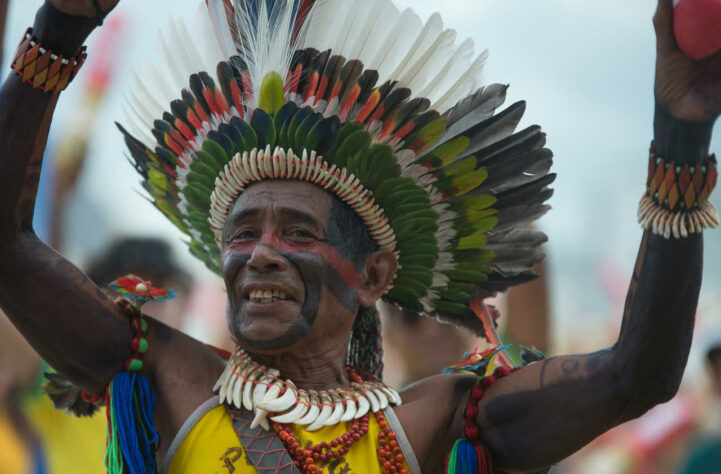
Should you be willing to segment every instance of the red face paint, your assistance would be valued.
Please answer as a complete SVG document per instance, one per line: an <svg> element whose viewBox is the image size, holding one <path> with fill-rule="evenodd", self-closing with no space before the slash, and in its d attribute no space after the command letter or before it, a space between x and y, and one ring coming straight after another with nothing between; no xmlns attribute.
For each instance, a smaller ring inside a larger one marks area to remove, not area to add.
<svg viewBox="0 0 721 474"><path fill-rule="evenodd" d="M307 243L295 242L280 235L276 230L264 230L259 240L246 239L242 240L234 240L228 243L222 252L222 261L231 253L239 253L252 255L258 245L265 245L279 253L296 252L311 253L323 258L334 268L347 286L352 289L357 289L360 283L360 276L352 263L345 258L335 249L327 244L315 241Z"/></svg>

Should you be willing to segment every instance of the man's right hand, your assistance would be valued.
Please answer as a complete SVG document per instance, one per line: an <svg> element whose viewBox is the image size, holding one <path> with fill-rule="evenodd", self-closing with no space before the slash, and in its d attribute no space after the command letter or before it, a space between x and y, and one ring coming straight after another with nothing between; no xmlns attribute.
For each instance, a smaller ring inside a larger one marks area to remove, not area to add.
<svg viewBox="0 0 721 474"><path fill-rule="evenodd" d="M97 17L99 13L96 9L93 0L49 0L52 5L58 10L69 15L89 17ZM103 16L111 11L119 2L119 0L96 0Z"/></svg>

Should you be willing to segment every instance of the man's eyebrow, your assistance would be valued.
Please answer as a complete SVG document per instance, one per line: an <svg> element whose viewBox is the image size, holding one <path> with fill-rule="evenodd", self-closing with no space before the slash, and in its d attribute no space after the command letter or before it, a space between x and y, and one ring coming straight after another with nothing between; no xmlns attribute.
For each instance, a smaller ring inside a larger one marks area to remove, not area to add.
<svg viewBox="0 0 721 474"><path fill-rule="evenodd" d="M323 230L325 226L320 222L311 214L296 208L279 208L278 212L292 218L308 223L321 230Z"/></svg>
<svg viewBox="0 0 721 474"><path fill-rule="evenodd" d="M291 218L308 223L320 229L324 229L324 225L315 217L312 214L296 208L285 207L277 209L277 212ZM240 210L230 215L227 220L227 226L230 226L238 222L248 218L255 217L261 213L260 209L254 208L246 209Z"/></svg>
<svg viewBox="0 0 721 474"><path fill-rule="evenodd" d="M245 209L231 214L227 219L227 225L231 225L237 222L250 217L254 217L261 213L259 209Z"/></svg>

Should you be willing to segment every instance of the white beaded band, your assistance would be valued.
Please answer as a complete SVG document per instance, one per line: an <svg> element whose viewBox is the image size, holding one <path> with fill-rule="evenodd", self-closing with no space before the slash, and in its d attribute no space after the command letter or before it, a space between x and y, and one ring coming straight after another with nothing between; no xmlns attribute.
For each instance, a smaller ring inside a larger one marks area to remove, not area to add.
<svg viewBox="0 0 721 474"><path fill-rule="evenodd" d="M360 216L374 240L381 249L396 250L396 237L382 209L375 201L371 192L364 188L358 179L344 168L329 165L313 151L309 155L304 149L302 157L298 157L291 149L285 150L278 147L272 152L269 146L262 150L255 148L249 153L236 154L226 166L215 181L215 189L211 195L210 222L217 244L222 247L222 234L229 213L235 199L252 183L270 179L288 179L306 181L316 184L332 192L345 202Z"/></svg>

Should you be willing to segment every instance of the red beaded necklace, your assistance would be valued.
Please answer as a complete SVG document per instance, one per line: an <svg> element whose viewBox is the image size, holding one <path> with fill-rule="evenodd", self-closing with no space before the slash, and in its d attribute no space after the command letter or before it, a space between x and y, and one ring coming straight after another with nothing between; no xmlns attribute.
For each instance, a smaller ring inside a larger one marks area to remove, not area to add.
<svg viewBox="0 0 721 474"><path fill-rule="evenodd" d="M367 434L368 430L369 414L365 414L362 418L353 420L351 429L342 435L329 442L323 442L306 448L302 447L289 425L272 422L272 427L303 474L322 474L323 469L317 465L346 455L353 444ZM377 451L379 461L384 473L403 474L408 474L408 470L404 468L404 456L397 442L395 434L389 426L382 412L373 413L381 429L378 436L379 444ZM349 367L349 376L352 381L360 383L362 379Z"/></svg>

